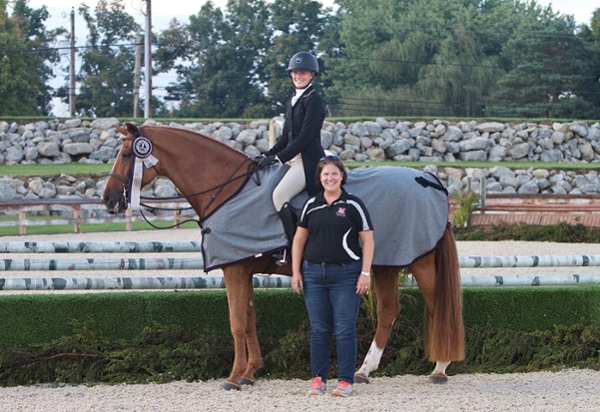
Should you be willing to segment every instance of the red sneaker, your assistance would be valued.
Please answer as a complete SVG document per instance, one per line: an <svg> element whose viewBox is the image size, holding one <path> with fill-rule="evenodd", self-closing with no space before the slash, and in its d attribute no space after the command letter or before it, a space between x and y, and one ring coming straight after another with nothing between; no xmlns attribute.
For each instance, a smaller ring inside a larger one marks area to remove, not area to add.
<svg viewBox="0 0 600 412"><path fill-rule="evenodd" d="M326 389L326 385L327 384L322 381L321 377L317 376L312 379L312 384L309 393L310 396L315 396L322 395L325 393Z"/></svg>
<svg viewBox="0 0 600 412"><path fill-rule="evenodd" d="M333 396L343 397L347 397L348 396L352 393L353 387L351 383L341 380L340 380L337 387L332 393Z"/></svg>

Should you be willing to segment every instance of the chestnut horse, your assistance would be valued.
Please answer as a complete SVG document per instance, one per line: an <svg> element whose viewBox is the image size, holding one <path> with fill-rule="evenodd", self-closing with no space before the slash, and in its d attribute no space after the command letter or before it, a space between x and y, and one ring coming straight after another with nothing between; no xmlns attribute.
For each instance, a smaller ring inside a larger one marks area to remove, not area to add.
<svg viewBox="0 0 600 412"><path fill-rule="evenodd" d="M154 160L143 167L140 187L144 187L160 175L169 178L186 198L197 214L201 222L221 205L241 190L256 169L255 163L246 155L215 139L184 128L153 126L138 127L128 123L125 128L116 128L125 136L101 199L109 212L120 213L128 207L127 193L135 174L136 157ZM444 234L433 251L408 266L425 300L425 348L430 360L437 363L429 377L432 383L444 383L448 380L445 371L450 362L464 359L464 331L462 313L462 297L457 249L450 225L446 225ZM255 299L252 278L255 273L289 273L289 268L272 266L270 256L262 256L223 267L228 303L231 332L234 340L234 361L231 373L221 387L240 390L242 384L253 384L255 372L263 365L256 329ZM356 382L368 382L370 373L377 368L394 322L400 311L398 288L399 267L381 267L373 266L373 280L377 301L378 324L374 339L362 364L355 376Z"/></svg>

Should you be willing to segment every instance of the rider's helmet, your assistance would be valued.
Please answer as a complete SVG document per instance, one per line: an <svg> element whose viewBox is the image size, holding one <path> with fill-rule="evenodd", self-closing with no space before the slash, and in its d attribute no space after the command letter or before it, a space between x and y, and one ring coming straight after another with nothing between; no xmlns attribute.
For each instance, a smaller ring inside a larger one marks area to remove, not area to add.
<svg viewBox="0 0 600 412"><path fill-rule="evenodd" d="M319 72L319 65L317 59L311 54L307 52L299 52L292 56L288 64L287 72L291 75L291 71L298 70L305 70L314 72L316 77Z"/></svg>

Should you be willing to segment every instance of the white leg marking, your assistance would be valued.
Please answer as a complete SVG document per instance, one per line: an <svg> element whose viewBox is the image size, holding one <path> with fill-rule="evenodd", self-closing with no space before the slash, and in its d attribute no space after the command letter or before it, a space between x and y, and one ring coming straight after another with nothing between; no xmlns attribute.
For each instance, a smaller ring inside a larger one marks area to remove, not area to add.
<svg viewBox="0 0 600 412"><path fill-rule="evenodd" d="M379 349L376 344L374 339L371 344L368 352L364 360L362 365L357 373L368 377L370 373L378 368L382 355L384 349Z"/></svg>
<svg viewBox="0 0 600 412"><path fill-rule="evenodd" d="M445 375L445 371L448 366L451 362L436 362L436 365L434 371L433 370L432 374L442 375Z"/></svg>

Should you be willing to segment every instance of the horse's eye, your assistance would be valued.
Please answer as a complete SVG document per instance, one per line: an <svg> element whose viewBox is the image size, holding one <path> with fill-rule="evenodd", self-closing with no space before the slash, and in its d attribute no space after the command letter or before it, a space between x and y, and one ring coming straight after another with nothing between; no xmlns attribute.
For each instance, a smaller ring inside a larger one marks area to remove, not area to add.
<svg viewBox="0 0 600 412"><path fill-rule="evenodd" d="M123 152L122 156L124 160L125 159L130 159L128 158L132 157L133 153L131 152Z"/></svg>

